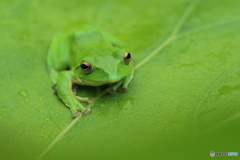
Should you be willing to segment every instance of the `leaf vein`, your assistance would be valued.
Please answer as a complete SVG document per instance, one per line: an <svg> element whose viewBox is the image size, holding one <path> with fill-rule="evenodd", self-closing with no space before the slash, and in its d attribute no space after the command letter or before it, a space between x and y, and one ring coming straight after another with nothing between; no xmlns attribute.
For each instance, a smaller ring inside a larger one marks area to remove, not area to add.
<svg viewBox="0 0 240 160"><path fill-rule="evenodd" d="M141 66L151 59L154 56L160 51L174 40L176 39L176 35L179 30L187 18L193 11L197 4L198 4L199 0L195 0L197 1L193 1L185 11L181 17L179 21L174 28L172 32L168 38L154 50L144 59L139 63L135 66L135 69L139 68Z"/></svg>
<svg viewBox="0 0 240 160"><path fill-rule="evenodd" d="M234 120L240 118L240 113L238 113L234 115L223 121L219 123L207 130L199 134L198 136L206 134L214 130L215 129L216 129Z"/></svg>
<svg viewBox="0 0 240 160"><path fill-rule="evenodd" d="M182 33L177 35L176 37L177 38L175 39L180 38L189 34L194 33L207 29L211 28L216 27L230 23L237 22L235 21L240 21L240 16L233 18L230 20L223 20L211 23L197 27L188 31L186 31Z"/></svg>
<svg viewBox="0 0 240 160"><path fill-rule="evenodd" d="M203 101L207 96L212 88L216 83L216 82L220 80L227 71L224 71L211 85L204 96L202 97L198 103L198 104L194 112L193 121L194 125L194 129L195 133L197 133L196 126L197 117L197 113L199 109L199 108L201 105Z"/></svg>
<svg viewBox="0 0 240 160"><path fill-rule="evenodd" d="M80 132L81 132L95 128L101 126L111 123L118 120L134 116L135 115L148 108L150 107L148 106L146 107L142 108L144 109L139 110L136 112L132 114L127 115L122 117L119 117L104 123L94 126L88 128L80 131L77 131L68 135L63 137L64 138L71 136Z"/></svg>

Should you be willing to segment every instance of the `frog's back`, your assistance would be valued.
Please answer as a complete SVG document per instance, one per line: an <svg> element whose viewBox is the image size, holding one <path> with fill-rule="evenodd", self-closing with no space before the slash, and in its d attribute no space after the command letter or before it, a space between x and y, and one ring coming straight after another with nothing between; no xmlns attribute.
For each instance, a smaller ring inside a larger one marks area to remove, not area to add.
<svg viewBox="0 0 240 160"><path fill-rule="evenodd" d="M93 51L96 50L100 51L102 47L103 48L107 48L112 47L111 43L107 41L100 31L96 29L92 28L90 29L84 30L75 32L69 36L70 50L69 51L69 67L72 68L76 66L76 65L80 63L79 61L84 57L90 54L95 54L97 53Z"/></svg>

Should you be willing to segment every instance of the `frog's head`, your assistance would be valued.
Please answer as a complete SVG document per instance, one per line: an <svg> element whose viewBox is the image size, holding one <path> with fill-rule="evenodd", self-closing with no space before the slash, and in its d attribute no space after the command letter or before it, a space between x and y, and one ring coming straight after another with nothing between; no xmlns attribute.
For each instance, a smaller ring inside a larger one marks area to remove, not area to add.
<svg viewBox="0 0 240 160"><path fill-rule="evenodd" d="M121 50L113 51L105 51L102 53L96 54L96 56L88 56L82 59L80 62L79 66L75 68L75 72L78 80L81 84L86 85L97 86L109 83L113 83L117 82L126 76L133 68L133 62L131 61L132 57L130 53L126 50L120 49Z"/></svg>

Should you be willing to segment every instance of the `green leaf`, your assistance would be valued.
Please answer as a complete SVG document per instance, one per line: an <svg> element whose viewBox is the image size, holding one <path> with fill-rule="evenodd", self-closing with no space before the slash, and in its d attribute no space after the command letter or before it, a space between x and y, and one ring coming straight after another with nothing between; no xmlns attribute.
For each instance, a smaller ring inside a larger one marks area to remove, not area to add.
<svg viewBox="0 0 240 160"><path fill-rule="evenodd" d="M0 97L0 159L155 159L204 159L210 157L210 151L221 152L239 152L239 146L240 90L240 45L240 21L239 10L240 0L214 0L186 0L168 1L162 0L120 1L79 1L75 0L61 1L54 0L30 1L13 1L1 0L0 5L0 66L1 70ZM53 36L58 33L81 29L86 23L115 35L134 56L136 67L134 78L130 85L128 93L118 93L114 96L105 94L106 85L99 88L80 86L78 94L98 98L93 105L91 114L75 119L71 118L69 109L54 95L46 68L46 55Z"/></svg>

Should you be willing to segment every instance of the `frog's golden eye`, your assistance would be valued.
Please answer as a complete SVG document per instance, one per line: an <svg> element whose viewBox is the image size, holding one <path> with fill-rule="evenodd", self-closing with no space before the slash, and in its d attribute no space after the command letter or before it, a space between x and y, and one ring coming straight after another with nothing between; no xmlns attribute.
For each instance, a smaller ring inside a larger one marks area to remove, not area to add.
<svg viewBox="0 0 240 160"><path fill-rule="evenodd" d="M89 63L85 61L82 61L80 67L85 74L91 74L92 72L92 65Z"/></svg>
<svg viewBox="0 0 240 160"><path fill-rule="evenodd" d="M131 54L127 51L125 51L123 58L125 64L128 65L131 60Z"/></svg>

